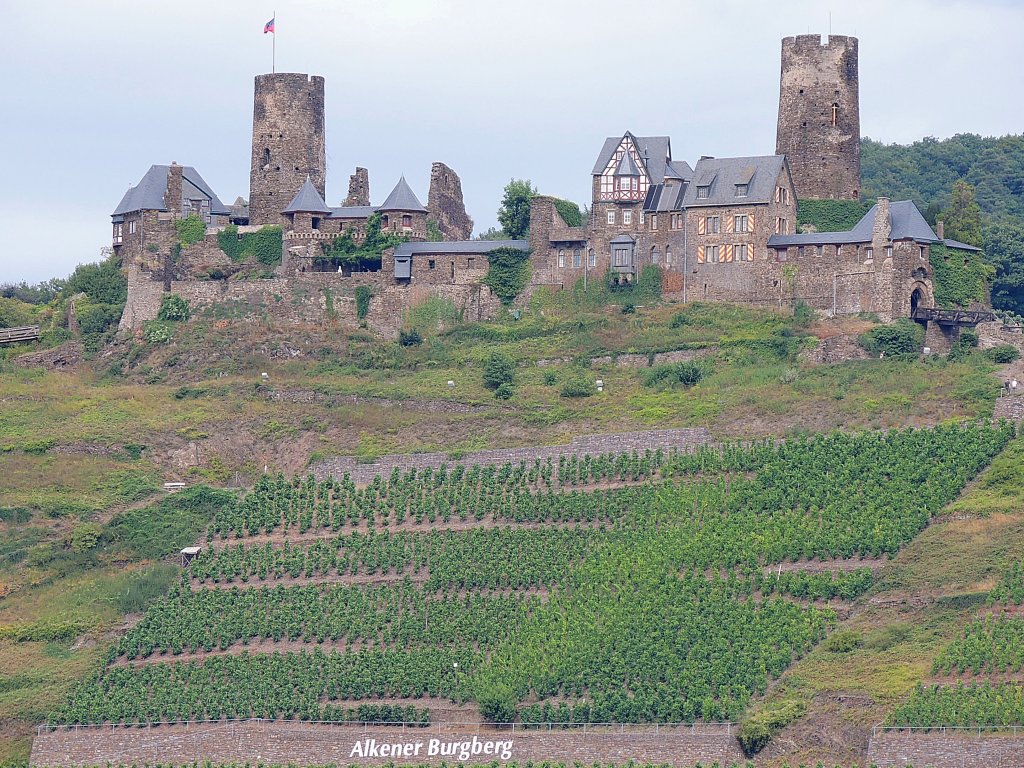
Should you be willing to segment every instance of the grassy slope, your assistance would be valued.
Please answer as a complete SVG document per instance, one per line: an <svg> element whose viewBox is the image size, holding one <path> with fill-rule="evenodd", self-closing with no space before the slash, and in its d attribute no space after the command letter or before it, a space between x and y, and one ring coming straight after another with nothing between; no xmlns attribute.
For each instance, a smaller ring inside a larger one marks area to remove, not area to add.
<svg viewBox="0 0 1024 768"><path fill-rule="evenodd" d="M788 670L756 711L770 712L796 700L807 706L807 714L777 735L764 754L771 765L822 760L851 762L863 757L872 726L881 722L892 706L910 693L918 681L929 676L936 656L975 613L1008 560L1024 555L1024 476L1018 471L1024 458L1024 438L1017 438L949 510L880 571L878 583L837 631L849 639L846 644L825 642Z"/></svg>
<svg viewBox="0 0 1024 768"><path fill-rule="evenodd" d="M207 318L176 329L176 342L165 347L126 344L75 374L26 371L0 363L0 509L27 509L30 522L0 522L0 626L45 624L53 616L78 618L91 629L62 638L21 642L0 639L0 760L26 757L31 729L62 695L69 681L97 667L122 619L127 579L151 565L138 553L102 546L82 559L69 556L70 535L86 520L104 526L115 512L136 506L165 479L220 483L256 476L264 467L300 472L314 453L350 453L369 459L385 451L449 450L557 442L582 433L704 424L720 436L799 433L837 428L870 428L929 423L990 413L996 385L985 363L866 361L815 367L766 351L758 344L796 338L791 320L768 312L720 306L690 307L688 324L670 326L678 307L640 308L632 315L568 293L536 300L521 321L489 324L486 336L465 328L446 335L427 333L423 346L407 349L309 328L295 331L245 322L216 326ZM609 364L586 370L573 362L542 368L535 366L537 358L586 358L609 353L641 353L721 345L713 373L692 389L655 390L643 386L639 371ZM480 408L472 414L399 409L383 404L340 405L276 402L256 390L261 371L270 373L270 388L407 399L454 400ZM516 393L508 402L497 402L479 380L482 361L499 348L519 359ZM562 381L578 375L606 380L605 393L577 400L558 396ZM298 359L282 348L302 350Z"/></svg>

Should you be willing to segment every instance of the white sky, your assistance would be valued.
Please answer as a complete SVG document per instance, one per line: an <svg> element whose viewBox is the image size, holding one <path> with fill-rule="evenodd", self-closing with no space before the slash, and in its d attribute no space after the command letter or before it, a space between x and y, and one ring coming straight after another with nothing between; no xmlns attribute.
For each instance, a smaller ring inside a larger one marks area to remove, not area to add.
<svg viewBox="0 0 1024 768"><path fill-rule="evenodd" d="M442 160L460 173L468 210L479 232L494 224L503 185L512 177L531 179L541 192L588 203L591 167L606 135L670 134L675 157L693 163L701 156L770 154L774 149L781 37L830 29L860 38L861 125L864 136L904 144L929 135L943 138L962 131L997 136L1024 130L1021 84L1024 0L632 0L520 0L498 4L489 0L270 0L266 2L98 0L66 2L3 0L0 70L7 74L0 95L0 145L5 156L0 172L0 283L65 276L79 263L96 260L110 240L109 213L152 164L174 161L196 167L225 203L248 194L253 75L270 70L271 38L261 27L277 11L277 69L324 75L327 92L328 204L339 205L354 165L369 167L372 202L381 203L402 172L425 204L431 161Z"/></svg>

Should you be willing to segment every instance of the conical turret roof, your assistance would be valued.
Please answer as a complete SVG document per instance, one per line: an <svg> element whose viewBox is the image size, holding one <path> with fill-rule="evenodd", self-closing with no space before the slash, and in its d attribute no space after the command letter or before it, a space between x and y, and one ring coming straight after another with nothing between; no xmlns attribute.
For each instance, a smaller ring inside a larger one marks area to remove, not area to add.
<svg viewBox="0 0 1024 768"><path fill-rule="evenodd" d="M296 212L330 214L331 210L327 205L307 175L306 180L287 208L281 212L285 214L292 214Z"/></svg>
<svg viewBox="0 0 1024 768"><path fill-rule="evenodd" d="M407 183L403 175L399 181L378 210L383 211L399 211L426 212L426 209L418 199Z"/></svg>
<svg viewBox="0 0 1024 768"><path fill-rule="evenodd" d="M625 150L615 172L615 176L640 176L641 172L633 158L631 152Z"/></svg>

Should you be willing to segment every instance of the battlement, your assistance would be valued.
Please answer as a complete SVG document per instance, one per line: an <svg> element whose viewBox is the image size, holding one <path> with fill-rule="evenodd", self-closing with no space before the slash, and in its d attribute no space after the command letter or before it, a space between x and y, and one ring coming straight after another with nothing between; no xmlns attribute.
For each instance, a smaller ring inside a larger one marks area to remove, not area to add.
<svg viewBox="0 0 1024 768"><path fill-rule="evenodd" d="M831 35L808 34L785 37L782 42L783 51L790 50L801 53L812 53L829 49L834 50L839 49L856 53L858 48L858 38L844 35Z"/></svg>

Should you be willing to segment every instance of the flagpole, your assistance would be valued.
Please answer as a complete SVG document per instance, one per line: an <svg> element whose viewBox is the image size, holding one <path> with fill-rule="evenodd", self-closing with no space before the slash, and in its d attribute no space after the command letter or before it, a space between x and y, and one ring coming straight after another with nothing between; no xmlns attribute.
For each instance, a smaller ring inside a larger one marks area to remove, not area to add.
<svg viewBox="0 0 1024 768"><path fill-rule="evenodd" d="M276 10L274 10L272 18L274 23L274 27L272 31L272 35L273 39L272 44L272 74L276 72Z"/></svg>

